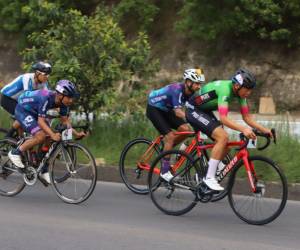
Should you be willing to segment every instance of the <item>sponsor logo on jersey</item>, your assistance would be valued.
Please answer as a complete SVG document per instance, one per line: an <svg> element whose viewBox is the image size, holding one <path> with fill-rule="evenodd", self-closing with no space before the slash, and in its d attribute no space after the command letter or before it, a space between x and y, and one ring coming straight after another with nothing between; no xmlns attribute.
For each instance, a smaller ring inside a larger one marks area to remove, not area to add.
<svg viewBox="0 0 300 250"><path fill-rule="evenodd" d="M200 105L205 103L211 100L216 98L217 96L215 91L212 91L208 92L204 94L200 95L196 97L195 98L195 103L196 105Z"/></svg>
<svg viewBox="0 0 300 250"><path fill-rule="evenodd" d="M150 99L151 103L154 103L159 102L168 98L167 97L166 95L162 95L164 96L160 96L152 98L151 97L151 101Z"/></svg>

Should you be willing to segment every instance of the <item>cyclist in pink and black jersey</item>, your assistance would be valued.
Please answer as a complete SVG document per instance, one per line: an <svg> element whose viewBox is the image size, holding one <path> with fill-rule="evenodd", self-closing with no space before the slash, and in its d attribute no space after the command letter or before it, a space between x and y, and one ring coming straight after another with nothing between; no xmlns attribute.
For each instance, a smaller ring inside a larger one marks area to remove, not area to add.
<svg viewBox="0 0 300 250"><path fill-rule="evenodd" d="M211 82L204 86L188 100L186 114L186 119L193 127L195 131L201 131L217 142L212 150L207 174L204 181L210 189L219 191L223 190L215 178L216 170L227 152L226 147L228 140L228 133L223 129L222 125L241 132L247 137L251 139L257 138L251 128L257 129L272 136L271 131L257 123L250 114L247 99L256 85L256 79L252 73L244 69L240 69L234 75L231 80L223 80ZM239 124L227 117L229 106L233 99L237 99L240 105L240 111L245 122L250 128ZM214 116L213 111L218 111L220 119L220 121Z"/></svg>

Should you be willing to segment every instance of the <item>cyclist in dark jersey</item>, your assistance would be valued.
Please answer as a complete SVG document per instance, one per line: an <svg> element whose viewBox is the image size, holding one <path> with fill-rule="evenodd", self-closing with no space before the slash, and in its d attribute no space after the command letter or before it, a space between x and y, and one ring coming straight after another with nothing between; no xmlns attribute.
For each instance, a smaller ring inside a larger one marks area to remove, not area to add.
<svg viewBox="0 0 300 250"><path fill-rule="evenodd" d="M200 83L204 83L205 79L202 69L187 69L184 73L183 78L185 82L183 83L173 83L157 90L153 90L148 97L148 102L146 114L160 134L164 135L164 151L171 149L186 138L186 136L179 136L174 133L172 129L179 131L189 131L191 130L185 119L185 112L183 111L183 107L188 98L196 91L200 88ZM170 168L170 159L166 157L163 161L163 164L161 172L161 177L167 181L171 180L173 176L169 170Z"/></svg>
<svg viewBox="0 0 300 250"><path fill-rule="evenodd" d="M17 148L10 151L8 155L11 161L19 168L24 168L21 158L22 153L30 149L36 145L44 143L47 135L51 137L52 140L57 141L61 140L61 135L52 131L47 122L46 117L46 113L49 109L60 108L61 122L71 127L71 125L68 117L69 109L68 107L73 103L74 98L78 97L79 95L73 83L68 80L60 80L57 84L56 91L44 90L29 91L25 92L19 97L15 112L15 117L25 131L33 135L31 139L26 140L22 145ZM78 132L73 129L74 136L80 137L85 136L85 132Z"/></svg>
<svg viewBox="0 0 300 250"><path fill-rule="evenodd" d="M223 129L222 124L232 129L242 132L247 137L254 140L256 137L253 131L248 127L239 124L228 118L229 105L234 98L237 99L240 105L240 111L246 124L253 128L257 129L272 136L271 131L254 121L249 112L249 108L247 102L247 97L251 94L252 90L256 85L256 80L252 73L244 69L240 69L234 75L231 80L223 80L211 82L204 86L188 100L186 114L187 121L191 124L195 131L200 131L206 134L216 142L210 156L208 172L204 181L209 188L213 190L223 190L215 178L216 170L227 152L226 145L228 141L228 133ZM220 121L214 116L213 111L218 110Z"/></svg>

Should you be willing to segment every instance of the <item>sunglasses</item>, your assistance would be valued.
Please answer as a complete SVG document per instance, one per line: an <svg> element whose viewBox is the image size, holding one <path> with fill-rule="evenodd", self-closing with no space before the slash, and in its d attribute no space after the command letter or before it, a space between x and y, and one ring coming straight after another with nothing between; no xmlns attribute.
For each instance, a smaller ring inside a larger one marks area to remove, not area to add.
<svg viewBox="0 0 300 250"><path fill-rule="evenodd" d="M49 73L41 72L42 71L38 71L36 72L44 76L49 76Z"/></svg>

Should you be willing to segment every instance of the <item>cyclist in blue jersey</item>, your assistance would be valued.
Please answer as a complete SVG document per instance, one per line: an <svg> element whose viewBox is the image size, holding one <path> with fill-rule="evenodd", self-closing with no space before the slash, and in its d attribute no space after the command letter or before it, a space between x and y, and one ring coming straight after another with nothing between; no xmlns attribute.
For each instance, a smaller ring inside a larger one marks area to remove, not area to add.
<svg viewBox="0 0 300 250"><path fill-rule="evenodd" d="M61 122L71 128L71 125L68 117L69 107L73 102L73 100L79 96L74 84L68 80L60 80L57 84L55 89L56 91L45 90L27 91L20 95L15 112L15 117L25 131L33 135L31 139L26 140L22 145L17 148L10 151L8 155L11 161L19 168L24 168L21 158L22 153L30 149L36 145L44 143L47 135L51 137L52 140L57 141L61 140L61 135L59 133L55 133L49 126L46 119L46 113L49 109L60 108ZM84 132L78 132L73 129L73 132L76 137L82 137L86 135ZM50 184L50 178L48 173L45 174L49 176L42 176Z"/></svg>
<svg viewBox="0 0 300 250"><path fill-rule="evenodd" d="M39 89L48 89L48 79L49 75L52 71L52 68L50 64L45 62L36 62L32 67L33 73L28 73L21 75L16 78L10 83L4 86L1 90L1 105L6 111L12 115L14 115L17 102L19 96L25 91L33 91ZM16 121L13 125L13 129L8 133L8 136L12 135L16 129L20 126Z"/></svg>
<svg viewBox="0 0 300 250"><path fill-rule="evenodd" d="M183 141L187 137L182 135L175 135L175 133L172 129L179 131L189 131L191 130L185 119L185 114L183 107L190 96L200 88L200 84L205 82L205 77L201 69L186 69L183 76L184 83L172 83L160 89L149 92L146 114L147 116L161 135L164 135L164 151L173 149L171 148ZM167 155L163 160L163 163L160 176L165 180L169 181L174 177L169 170L170 168L170 159Z"/></svg>

